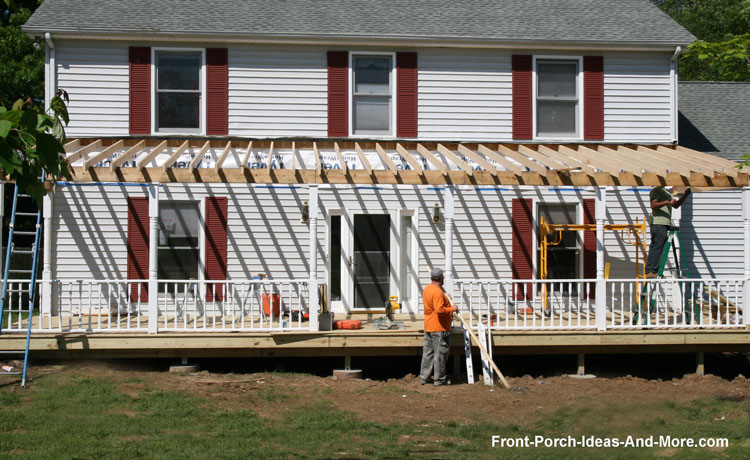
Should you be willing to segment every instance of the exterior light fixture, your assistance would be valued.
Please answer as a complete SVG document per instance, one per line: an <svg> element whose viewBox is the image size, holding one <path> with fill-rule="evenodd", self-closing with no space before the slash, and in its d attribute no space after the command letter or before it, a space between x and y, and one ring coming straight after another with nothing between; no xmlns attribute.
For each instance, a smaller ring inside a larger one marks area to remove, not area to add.
<svg viewBox="0 0 750 460"><path fill-rule="evenodd" d="M434 207L433 208L433 214L432 218L434 223L436 223L436 224L440 222L440 208L439 203L435 203Z"/></svg>
<svg viewBox="0 0 750 460"><path fill-rule="evenodd" d="M302 206L301 209L301 221L305 223L309 222L309 206L308 202L305 201Z"/></svg>

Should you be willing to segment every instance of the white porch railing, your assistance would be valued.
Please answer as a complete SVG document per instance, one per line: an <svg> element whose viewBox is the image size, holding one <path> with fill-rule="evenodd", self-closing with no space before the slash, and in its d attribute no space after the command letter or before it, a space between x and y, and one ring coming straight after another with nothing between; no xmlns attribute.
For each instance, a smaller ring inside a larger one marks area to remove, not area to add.
<svg viewBox="0 0 750 460"><path fill-rule="evenodd" d="M56 280L48 282L39 280L38 291L43 296L46 288L51 291L51 306L37 300L41 308L36 310L32 331L41 332L109 331L113 332L134 331L147 331L152 308L157 320L157 331L307 330L308 294L309 280L243 280L239 281L187 280L159 280L155 304L151 300L147 280ZM3 325L4 332L25 331L27 315L16 313L21 296L10 298Z"/></svg>
<svg viewBox="0 0 750 460"><path fill-rule="evenodd" d="M464 280L455 280L455 302L471 325L479 321L493 329L518 330L539 330L596 329L598 324L604 324L606 329L705 328L720 328L743 327L743 279L661 279L648 281L633 279L605 280L606 296L601 314L605 315L605 321L597 322L596 280L575 279L571 280Z"/></svg>

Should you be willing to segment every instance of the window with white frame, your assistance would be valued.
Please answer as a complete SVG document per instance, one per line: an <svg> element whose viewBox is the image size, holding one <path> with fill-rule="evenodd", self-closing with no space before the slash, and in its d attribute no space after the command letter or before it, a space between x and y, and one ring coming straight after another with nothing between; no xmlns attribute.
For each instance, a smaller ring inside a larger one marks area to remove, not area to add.
<svg viewBox="0 0 750 460"><path fill-rule="evenodd" d="M172 279L179 280L198 279L200 260L200 246L199 241L201 226L199 202L159 202L159 231L158 254L158 279Z"/></svg>
<svg viewBox="0 0 750 460"><path fill-rule="evenodd" d="M361 55L353 54L352 59L352 131L355 135L382 134L390 135L392 131L393 77L393 57L389 55Z"/></svg>
<svg viewBox="0 0 750 460"><path fill-rule="evenodd" d="M577 138L579 134L580 97L579 90L579 60L564 60L538 59L536 65L536 136L548 138Z"/></svg>
<svg viewBox="0 0 750 460"><path fill-rule="evenodd" d="M202 51L172 51L156 50L155 55L155 131L196 133L201 131L202 77Z"/></svg>

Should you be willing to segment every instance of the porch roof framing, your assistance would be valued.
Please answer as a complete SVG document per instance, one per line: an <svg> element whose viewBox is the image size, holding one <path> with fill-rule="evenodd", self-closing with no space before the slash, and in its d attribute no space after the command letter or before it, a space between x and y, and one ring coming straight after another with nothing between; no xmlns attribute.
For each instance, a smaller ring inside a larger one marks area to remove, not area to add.
<svg viewBox="0 0 750 460"><path fill-rule="evenodd" d="M738 171L734 162L693 150L671 145L593 144L549 144L467 143L354 140L319 141L312 139L287 140L171 138L83 138L72 140L65 145L76 182L242 183L462 185L603 186L648 186L743 187L749 185L748 174ZM267 158L265 168L250 167L251 151L255 158ZM272 168L271 163L275 156L279 160ZM216 160L202 164L204 158ZM323 158L334 159L325 165Z"/></svg>

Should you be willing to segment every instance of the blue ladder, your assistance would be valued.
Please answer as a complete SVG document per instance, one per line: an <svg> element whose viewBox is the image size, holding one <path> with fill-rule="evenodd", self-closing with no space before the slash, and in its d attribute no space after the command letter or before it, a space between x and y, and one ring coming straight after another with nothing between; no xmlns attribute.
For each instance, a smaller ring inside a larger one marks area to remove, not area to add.
<svg viewBox="0 0 750 460"><path fill-rule="evenodd" d="M8 316L7 320L10 325L13 314L21 321L22 315L27 314L27 327L23 369L21 373L12 369L0 371L0 375L22 375L21 387L26 388L27 369L36 289L38 255L41 237L42 210L38 208L32 196L20 193L17 185L14 185L13 202L6 251L2 292L0 299L0 334L2 334L6 312ZM32 255L31 270L25 269L10 269L13 254ZM29 275L28 289L23 289L26 282L18 283L18 289L8 291L9 274ZM34 234L34 242L31 249L15 249L14 236L29 236ZM35 231L15 230L17 217L25 219L36 217ZM37 211L17 211L19 198L28 202L27 207L34 207ZM17 297L17 305L14 309L10 301L14 293ZM24 309L23 304L24 294L28 296L28 308ZM0 354L21 354L17 351L0 351ZM44 181L44 172L41 179Z"/></svg>

